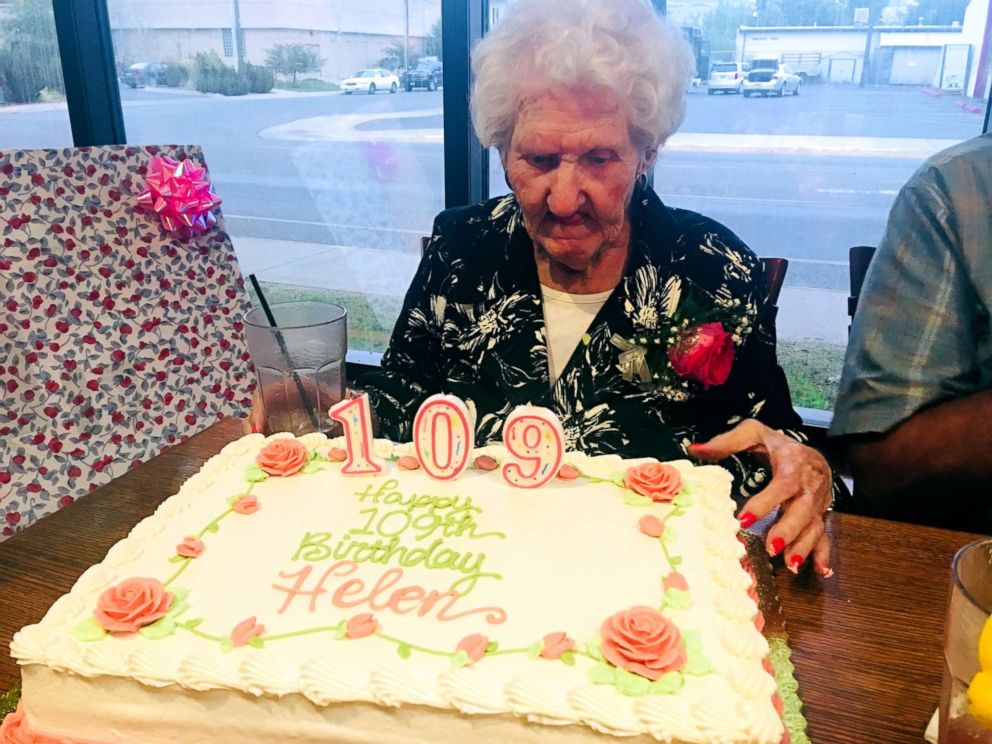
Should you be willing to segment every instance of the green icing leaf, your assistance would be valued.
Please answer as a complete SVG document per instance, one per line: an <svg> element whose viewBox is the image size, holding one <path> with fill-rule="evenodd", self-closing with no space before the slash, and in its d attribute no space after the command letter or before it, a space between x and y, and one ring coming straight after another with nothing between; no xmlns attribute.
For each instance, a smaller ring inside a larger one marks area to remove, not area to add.
<svg viewBox="0 0 992 744"><path fill-rule="evenodd" d="M257 464L253 464L246 469L245 473L245 477L248 482L253 483L261 482L265 480L269 477Z"/></svg>
<svg viewBox="0 0 992 744"><path fill-rule="evenodd" d="M665 593L663 600L663 606L669 608L677 610L684 610L688 608L690 603L689 591L673 588L669 588Z"/></svg>
<svg viewBox="0 0 992 744"><path fill-rule="evenodd" d="M91 616L74 627L72 632L75 639L82 642L93 642L101 640L108 635L107 631Z"/></svg>
<svg viewBox="0 0 992 744"><path fill-rule="evenodd" d="M608 476L608 480L618 486L622 488L626 488L625 481L625 471L615 471Z"/></svg>
<svg viewBox="0 0 992 744"><path fill-rule="evenodd" d="M195 629L198 627L204 622L204 618L194 618L189 620L188 620L181 624L183 628L184 627L188 629Z"/></svg>
<svg viewBox="0 0 992 744"><path fill-rule="evenodd" d="M536 641L528 647L527 651L529 658L534 659L538 659L543 648L543 641Z"/></svg>
<svg viewBox="0 0 992 744"><path fill-rule="evenodd" d="M701 653L702 649L702 641L699 631L693 630L683 630L681 633L684 648L688 654Z"/></svg>
<svg viewBox="0 0 992 744"><path fill-rule="evenodd" d="M221 641L219 645L221 653L230 653L233 649L233 644L230 638L226 638Z"/></svg>
<svg viewBox="0 0 992 744"><path fill-rule="evenodd" d="M703 655L703 646L701 637L698 631L690 630L682 632L683 644L686 652L687 660L685 665L681 671L684 674L696 676L704 675L712 671L712 664L709 659Z"/></svg>
<svg viewBox="0 0 992 744"><path fill-rule="evenodd" d="M498 641L493 640L488 643L485 650L485 654L491 654L498 650L499 645Z"/></svg>
<svg viewBox="0 0 992 744"><path fill-rule="evenodd" d="M596 638L586 642L586 652L591 656L599 661L603 661L603 657L600 651L600 638Z"/></svg>
<svg viewBox="0 0 992 744"><path fill-rule="evenodd" d="M146 638L153 640L160 640L165 638L174 633L177 626L176 621L168 615L140 629L139 633Z"/></svg>
<svg viewBox="0 0 992 744"><path fill-rule="evenodd" d="M681 564L684 559L680 556L671 556L670 559L671 566L674 568Z"/></svg>
<svg viewBox="0 0 992 744"><path fill-rule="evenodd" d="M309 452L309 460L311 461L318 460L319 456L316 450L312 450L310 451Z"/></svg>
<svg viewBox="0 0 992 744"><path fill-rule="evenodd" d="M684 680L682 674L677 671L672 671L664 674L657 680L651 683L648 693L655 694L673 694L683 687Z"/></svg>
<svg viewBox="0 0 992 744"><path fill-rule="evenodd" d="M632 697L639 697L648 693L651 685L651 681L645 678L622 669L617 669L615 676L615 685L618 691L627 696Z"/></svg>
<svg viewBox="0 0 992 744"><path fill-rule="evenodd" d="M635 491L625 490L624 497L624 501L628 506L641 507L649 506L654 502L649 497L643 496L634 492Z"/></svg>
<svg viewBox="0 0 992 744"><path fill-rule="evenodd" d="M566 651L559 657L561 661L565 664L572 667L575 663L575 654L571 651Z"/></svg>
<svg viewBox="0 0 992 744"><path fill-rule="evenodd" d="M591 682L598 685L607 684L611 685L615 684L617 669L605 663L601 662L590 667L588 674Z"/></svg>
<svg viewBox="0 0 992 744"><path fill-rule="evenodd" d="M172 593L174 597L174 602L184 601L188 598L189 594L189 589L182 587L176 587L172 589Z"/></svg>
<svg viewBox="0 0 992 744"><path fill-rule="evenodd" d="M690 507L693 503L693 497L683 488L676 496L673 501L673 504L676 508L683 509Z"/></svg>
<svg viewBox="0 0 992 744"><path fill-rule="evenodd" d="M707 674L712 671L712 663L704 656L701 654L690 655L685 665L682 670L684 674L696 676L701 676Z"/></svg>
<svg viewBox="0 0 992 744"><path fill-rule="evenodd" d="M252 636L248 641L248 645L253 648L260 649L264 647L264 639L260 636Z"/></svg>
<svg viewBox="0 0 992 744"><path fill-rule="evenodd" d="M307 463L301 472L304 474L310 474L318 472L322 470L324 466L320 463L312 460Z"/></svg>
<svg viewBox="0 0 992 744"><path fill-rule="evenodd" d="M214 533L218 532L219 528L219 524L215 521L210 523L205 527L208 532Z"/></svg>
<svg viewBox="0 0 992 744"><path fill-rule="evenodd" d="M451 662L453 668L458 669L466 666L469 662L469 657L465 651L459 650L454 655Z"/></svg>
<svg viewBox="0 0 992 744"><path fill-rule="evenodd" d="M178 563L189 559L177 554L172 556L168 559L170 563Z"/></svg>
<svg viewBox="0 0 992 744"><path fill-rule="evenodd" d="M666 523L666 528L665 530L659 539L665 544L669 545L677 538L678 534L675 528L668 523Z"/></svg>
<svg viewBox="0 0 992 744"><path fill-rule="evenodd" d="M406 659L410 658L411 654L411 650L410 646L406 643L400 643L397 647L397 653L402 659Z"/></svg>
<svg viewBox="0 0 992 744"><path fill-rule="evenodd" d="M335 630L335 640L342 640L346 638L347 626L345 621L341 621L338 625Z"/></svg>

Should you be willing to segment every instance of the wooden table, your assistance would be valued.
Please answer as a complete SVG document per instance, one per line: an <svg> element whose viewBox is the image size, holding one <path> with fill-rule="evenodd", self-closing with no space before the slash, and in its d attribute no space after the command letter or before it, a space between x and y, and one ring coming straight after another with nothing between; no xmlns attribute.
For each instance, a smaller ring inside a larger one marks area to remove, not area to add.
<svg viewBox="0 0 992 744"><path fill-rule="evenodd" d="M920 743L926 725L937 704L942 670L942 629L949 588L949 567L954 551L979 536L834 513L827 528L834 543L834 578L823 582L806 572L796 577L778 565L776 577L812 742L831 744ZM206 459L241 433L238 421L225 420L0 544L0 649L0 691L10 688L19 678L17 667L5 652L14 631L26 624L37 622L56 599L69 590L79 574L102 559L109 548L199 469Z"/></svg>

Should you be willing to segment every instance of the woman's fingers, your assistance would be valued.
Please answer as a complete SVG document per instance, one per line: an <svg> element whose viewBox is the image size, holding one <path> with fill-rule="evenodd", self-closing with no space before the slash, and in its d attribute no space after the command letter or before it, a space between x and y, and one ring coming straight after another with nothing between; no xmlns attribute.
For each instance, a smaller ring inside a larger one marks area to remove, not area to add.
<svg viewBox="0 0 992 744"><path fill-rule="evenodd" d="M830 565L830 557L831 543L829 537L824 534L820 538L813 550L812 557L814 571L823 579L827 579L833 576L834 573Z"/></svg>
<svg viewBox="0 0 992 744"><path fill-rule="evenodd" d="M806 523L796 538L790 542L786 544L782 552L784 562L787 568L794 573L798 573L799 569L807 560L811 552L816 547L824 533L824 527L823 520L818 517Z"/></svg>
<svg viewBox="0 0 992 744"><path fill-rule="evenodd" d="M242 421L242 430L245 434L252 433L263 433L265 428L265 414L263 400L258 387L253 392L251 406L247 418Z"/></svg>

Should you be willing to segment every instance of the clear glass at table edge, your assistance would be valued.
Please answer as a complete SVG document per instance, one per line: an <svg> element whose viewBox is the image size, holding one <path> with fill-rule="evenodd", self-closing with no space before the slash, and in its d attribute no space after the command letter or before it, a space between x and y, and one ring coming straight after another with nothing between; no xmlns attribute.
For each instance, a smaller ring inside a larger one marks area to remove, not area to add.
<svg viewBox="0 0 992 744"><path fill-rule="evenodd" d="M939 731L939 744L985 743L992 744L992 728L984 726L970 713L967 694L969 686L977 673L982 670L979 654L980 637L992 610L992 538L972 543L960 549L952 560L951 575L951 592L945 627L944 664L940 706ZM992 633L987 639L988 646L985 672L992 673Z"/></svg>
<svg viewBox="0 0 992 744"><path fill-rule="evenodd" d="M315 431L330 433L338 432L341 426L327 416L328 408L343 398L346 386L345 361L347 346L347 310L338 304L306 301L272 304L270 308L275 320L275 327L270 324L262 307L254 308L245 315L246 336L266 416L264 433L289 432L297 436Z"/></svg>

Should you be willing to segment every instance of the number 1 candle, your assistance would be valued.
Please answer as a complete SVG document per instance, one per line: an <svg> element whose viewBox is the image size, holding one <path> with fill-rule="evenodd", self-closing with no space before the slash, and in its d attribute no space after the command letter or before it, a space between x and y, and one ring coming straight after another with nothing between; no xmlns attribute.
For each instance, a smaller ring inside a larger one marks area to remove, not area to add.
<svg viewBox="0 0 992 744"><path fill-rule="evenodd" d="M342 400L331 407L327 412L330 418L341 423L344 430L345 445L348 456L341 472L346 475L366 475L382 473L383 461L375 456L372 450L373 440L369 399L365 393L356 398Z"/></svg>

